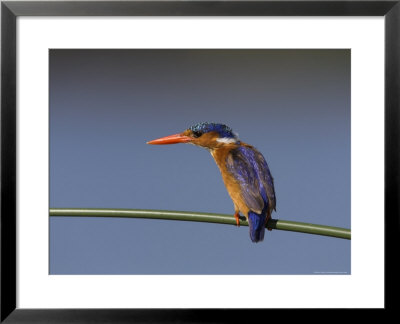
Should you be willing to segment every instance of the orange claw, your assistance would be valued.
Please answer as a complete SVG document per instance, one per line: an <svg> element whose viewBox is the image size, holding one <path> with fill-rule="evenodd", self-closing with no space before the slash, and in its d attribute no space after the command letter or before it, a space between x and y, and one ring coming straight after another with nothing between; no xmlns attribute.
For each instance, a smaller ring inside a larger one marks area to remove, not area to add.
<svg viewBox="0 0 400 324"><path fill-rule="evenodd" d="M236 224L239 228L240 226L240 221L239 212L235 212L234 216L236 220Z"/></svg>

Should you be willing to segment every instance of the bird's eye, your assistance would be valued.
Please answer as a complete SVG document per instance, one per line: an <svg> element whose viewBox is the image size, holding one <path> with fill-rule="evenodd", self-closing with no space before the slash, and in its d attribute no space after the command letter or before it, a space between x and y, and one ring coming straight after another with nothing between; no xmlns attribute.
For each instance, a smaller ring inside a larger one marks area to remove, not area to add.
<svg viewBox="0 0 400 324"><path fill-rule="evenodd" d="M194 137L197 138L201 136L202 134L202 133L198 131L194 131L193 134Z"/></svg>

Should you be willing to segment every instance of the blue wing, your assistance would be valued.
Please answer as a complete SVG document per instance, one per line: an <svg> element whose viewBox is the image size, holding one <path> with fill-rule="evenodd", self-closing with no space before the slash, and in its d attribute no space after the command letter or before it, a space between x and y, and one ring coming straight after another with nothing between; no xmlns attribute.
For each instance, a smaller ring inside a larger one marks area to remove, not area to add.
<svg viewBox="0 0 400 324"><path fill-rule="evenodd" d="M246 144L242 144L231 151L227 158L227 170L233 175L240 185L242 196L250 210L258 214L265 214L266 212L276 208L276 200L273 180L268 166L262 154L252 146Z"/></svg>

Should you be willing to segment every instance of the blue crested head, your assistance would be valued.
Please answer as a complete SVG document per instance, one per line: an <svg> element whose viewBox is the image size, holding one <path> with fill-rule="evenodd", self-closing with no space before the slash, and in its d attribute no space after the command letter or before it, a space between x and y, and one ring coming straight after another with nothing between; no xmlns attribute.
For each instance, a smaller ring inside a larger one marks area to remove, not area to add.
<svg viewBox="0 0 400 324"><path fill-rule="evenodd" d="M223 124L218 123L202 122L203 123L198 123L194 125L189 128L193 133L194 137L199 137L204 134L210 132L216 132L218 133L220 138L237 138L236 134L234 133L233 132L231 128Z"/></svg>

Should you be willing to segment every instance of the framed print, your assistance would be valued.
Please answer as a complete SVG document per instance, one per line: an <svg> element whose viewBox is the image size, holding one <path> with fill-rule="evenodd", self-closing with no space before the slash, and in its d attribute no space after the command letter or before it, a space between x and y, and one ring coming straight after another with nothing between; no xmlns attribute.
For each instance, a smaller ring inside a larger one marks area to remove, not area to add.
<svg viewBox="0 0 400 324"><path fill-rule="evenodd" d="M237 309L262 316L271 308L392 308L393 302L389 296L396 278L391 262L398 243L399 62L400 4L396 1L255 1L128 1L124 2L6 1L2 3L2 96L1 119L2 156L1 241L1 320L10 323L24 321L54 322L209 321L223 322L233 320L226 312ZM175 144L179 142L198 145L151 146L147 144Z"/></svg>

